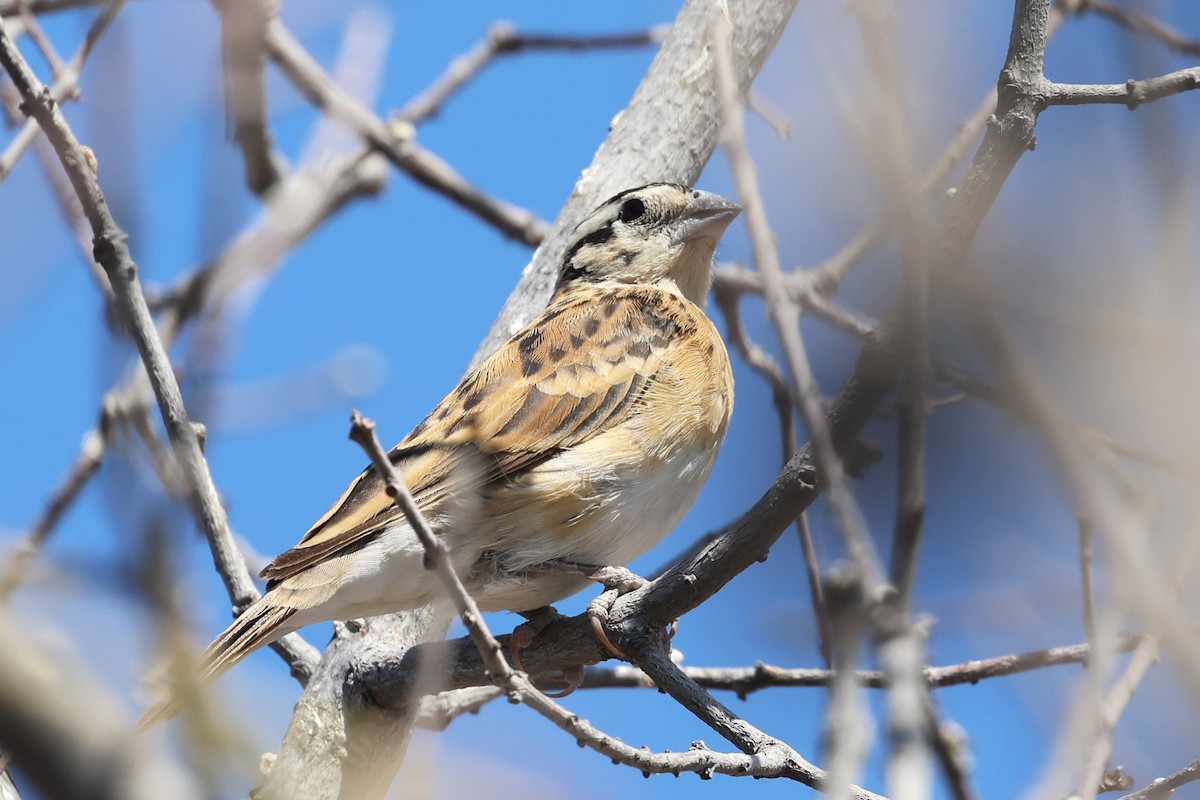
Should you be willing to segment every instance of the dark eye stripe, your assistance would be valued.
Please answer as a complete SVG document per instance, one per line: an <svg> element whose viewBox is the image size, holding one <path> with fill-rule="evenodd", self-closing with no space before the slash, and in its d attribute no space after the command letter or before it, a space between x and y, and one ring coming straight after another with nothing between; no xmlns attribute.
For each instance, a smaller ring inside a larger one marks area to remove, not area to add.
<svg viewBox="0 0 1200 800"><path fill-rule="evenodd" d="M573 279L583 274L583 270L569 266L579 250L586 246L608 242L613 237L614 232L611 226L606 225L580 239L565 253L562 264L568 265L563 274L563 279Z"/></svg>

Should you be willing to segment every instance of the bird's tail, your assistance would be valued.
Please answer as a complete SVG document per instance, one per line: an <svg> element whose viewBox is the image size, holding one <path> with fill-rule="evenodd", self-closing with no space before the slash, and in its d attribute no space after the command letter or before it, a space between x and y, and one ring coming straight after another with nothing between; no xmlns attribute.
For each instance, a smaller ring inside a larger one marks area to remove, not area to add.
<svg viewBox="0 0 1200 800"><path fill-rule="evenodd" d="M216 679L260 647L275 640L291 629L285 626L289 619L297 613L297 608L279 605L268 596L263 596L248 608L202 652L199 667L200 678L206 683ZM181 704L178 697L173 694L153 704L138 720L138 730L144 730L173 717L181 711Z"/></svg>

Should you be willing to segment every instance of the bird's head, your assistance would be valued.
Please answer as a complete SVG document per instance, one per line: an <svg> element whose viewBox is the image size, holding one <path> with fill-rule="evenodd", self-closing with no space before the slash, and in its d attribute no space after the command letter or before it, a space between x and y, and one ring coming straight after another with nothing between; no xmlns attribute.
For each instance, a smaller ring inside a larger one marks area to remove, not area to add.
<svg viewBox="0 0 1200 800"><path fill-rule="evenodd" d="M703 308L711 281L711 267L716 244L726 228L741 209L737 204L718 195L676 184L654 183L621 192L600 205L576 227L568 241L559 274L556 293L581 285L646 284L675 290Z"/></svg>

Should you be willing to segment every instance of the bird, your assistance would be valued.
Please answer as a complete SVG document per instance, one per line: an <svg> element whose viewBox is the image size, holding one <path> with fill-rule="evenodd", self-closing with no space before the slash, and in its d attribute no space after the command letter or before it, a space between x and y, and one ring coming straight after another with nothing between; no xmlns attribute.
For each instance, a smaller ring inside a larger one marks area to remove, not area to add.
<svg viewBox="0 0 1200 800"><path fill-rule="evenodd" d="M626 565L659 543L681 520L705 484L727 430L733 406L733 375L722 337L704 312L717 243L741 207L714 193L663 181L625 190L603 202L576 226L566 243L552 296L546 308L471 372L388 454L431 526L449 547L451 561L481 611L534 612L585 588L595 567ZM255 650L309 624L394 613L440 601L445 591L424 564L424 550L375 468L368 466L292 548L280 554L261 571L267 590L201 653L201 676L213 681ZM175 713L161 708L146 713L143 723Z"/></svg>

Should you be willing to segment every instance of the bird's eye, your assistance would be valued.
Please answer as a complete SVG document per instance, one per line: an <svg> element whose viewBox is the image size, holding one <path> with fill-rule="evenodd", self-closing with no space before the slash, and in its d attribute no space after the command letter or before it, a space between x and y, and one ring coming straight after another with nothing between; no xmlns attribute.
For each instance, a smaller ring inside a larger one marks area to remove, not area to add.
<svg viewBox="0 0 1200 800"><path fill-rule="evenodd" d="M621 206L619 213L619 219L623 222L627 223L638 219L645 213L645 205L641 199L633 198L625 201Z"/></svg>

